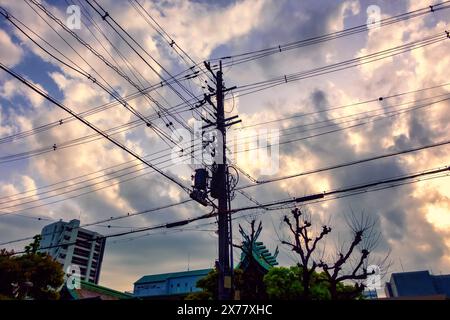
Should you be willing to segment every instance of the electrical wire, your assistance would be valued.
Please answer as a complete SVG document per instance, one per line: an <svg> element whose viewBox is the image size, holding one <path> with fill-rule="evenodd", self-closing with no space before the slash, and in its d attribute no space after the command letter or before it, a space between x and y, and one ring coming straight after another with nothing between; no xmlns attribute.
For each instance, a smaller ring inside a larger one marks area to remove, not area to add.
<svg viewBox="0 0 450 320"><path fill-rule="evenodd" d="M335 189L327 192L289 199L274 201L260 205L247 207L243 207L230 210L230 214L235 214L239 212L257 209L261 209L265 207L271 209L275 206L284 205L294 203L303 203L325 198L325 197L342 193L349 193L348 196L353 195L351 192L358 191L371 192L370 188L374 187L378 187L378 189L373 189L373 191L380 191L379 187L383 186L385 184L392 184L388 187L392 188L400 186L401 184L396 185L391 183L402 183L408 180L414 180L415 182L419 182L418 178L434 175L436 178L450 175L450 167L447 166L439 169L432 169L425 171L411 174L400 177L391 178L380 180L354 186ZM186 225L196 221L207 219L215 217L218 213L211 213L163 224L144 227L134 230L101 236L86 241L95 241L104 239L113 238L136 233L160 229L170 229ZM41 248L41 250L46 250L66 246L76 245L77 242L68 242ZM20 251L18 252L14 252L13 255L25 253L25 251ZM445 175L435 176L441 173L445 173Z"/></svg>

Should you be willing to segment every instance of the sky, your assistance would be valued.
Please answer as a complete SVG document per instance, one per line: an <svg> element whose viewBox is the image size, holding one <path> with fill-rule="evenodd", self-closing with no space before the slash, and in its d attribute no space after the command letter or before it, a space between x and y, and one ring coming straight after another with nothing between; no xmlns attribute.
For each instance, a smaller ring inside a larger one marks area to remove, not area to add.
<svg viewBox="0 0 450 320"><path fill-rule="evenodd" d="M394 106L411 106L449 95L448 77L450 41L444 41L371 63L282 85L239 98L239 87L296 72L305 71L373 53L448 31L449 10L442 10L388 26L280 53L223 69L227 87L238 86L226 103L227 116L239 115L242 122L227 131L231 134L253 135L244 126L408 92L392 98L252 127L253 134L272 129L279 130L321 122L340 128L347 125L336 119L375 110L387 116ZM174 203L189 197L182 190L161 175L144 170L121 176L109 167L124 168L122 164L133 159L104 138L63 148L65 142L92 134L92 130L76 120L64 122L50 129L12 141L0 140L0 211L7 214L0 215L0 243L35 235L50 221L80 219L82 224ZM305 1L287 0L199 1L141 1L141 4L185 53L196 62L272 47L337 31L366 23L368 6L377 5L383 19L424 7L426 3L415 1ZM391 266L385 272L387 281L391 272L427 269L437 274L450 272L450 179L445 177L305 206L317 226L327 222L334 228L328 243L346 243L350 235L345 217L352 213L373 217L381 240L371 256L374 262L390 253ZM448 100L427 107L352 128L279 145L279 169L269 174L260 169L269 166L268 160L245 154L237 159L239 167L257 179L269 179L438 142L448 139L450 114ZM197 222L175 231L136 234L108 240L100 280L100 285L131 292L133 283L144 275L212 267L217 256L217 241L214 219ZM144 84L155 84L192 66L192 61L185 63L159 34L142 18L128 1L101 0L99 4L152 56L142 60L84 1L81 5L81 26L74 33L131 77L131 69L140 71ZM59 62L35 45L4 17L0 17L0 61L78 113L111 101L111 97L92 81ZM249 188L246 192L254 199L264 203L412 173L448 165L450 161L448 145ZM76 65L109 85L122 97L137 91L133 86L36 7L28 2L0 0L0 5ZM66 118L69 115L2 71L0 75L0 139ZM149 127L137 126L113 135L116 139L140 155L165 154L164 171L190 186L192 171L202 166L170 163L167 144ZM293 265L298 258L279 242L288 236L281 219L289 210L268 211L259 209L235 215L233 241L240 242L237 225L245 227L253 217L263 222L261 239L270 250L280 247L279 265ZM113 222L109 228L104 224L88 228L106 234L188 218L209 212L207 208L192 202ZM119 105L86 117L99 128L105 130L136 120L132 113ZM152 97L165 106L177 106L181 101L168 85L151 92ZM66 7L75 3L68 1L43 1L46 8L62 21L67 21ZM155 104L141 96L129 103L144 116L155 112ZM186 87L197 95L205 92L205 82L199 78L186 82ZM169 120L162 117L154 122L169 135L180 123L167 127ZM232 203L233 209L253 204L238 192ZM325 131L317 129L306 132L295 130L286 139L300 138ZM179 115L190 125L198 115L189 111ZM6 245L8 249L20 250L27 242ZM241 174L239 185L252 183ZM56 144L57 148L49 152L42 152Z"/></svg>

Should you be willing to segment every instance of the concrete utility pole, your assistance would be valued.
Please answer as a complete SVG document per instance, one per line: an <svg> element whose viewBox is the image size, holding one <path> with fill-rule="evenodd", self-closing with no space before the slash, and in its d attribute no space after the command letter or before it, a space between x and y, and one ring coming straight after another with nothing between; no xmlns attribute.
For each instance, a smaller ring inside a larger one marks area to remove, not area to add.
<svg viewBox="0 0 450 320"><path fill-rule="evenodd" d="M222 143L219 143L220 150L218 150L221 160L217 167L216 175L218 191L218 221L219 253L219 300L227 300L232 298L232 278L231 280L232 268L230 262L230 254L232 247L230 236L229 211L228 203L229 203L228 173L226 159L226 130L224 106L224 93L222 71L222 64L220 60L220 66L216 76L216 91L217 113L217 129L221 134Z"/></svg>

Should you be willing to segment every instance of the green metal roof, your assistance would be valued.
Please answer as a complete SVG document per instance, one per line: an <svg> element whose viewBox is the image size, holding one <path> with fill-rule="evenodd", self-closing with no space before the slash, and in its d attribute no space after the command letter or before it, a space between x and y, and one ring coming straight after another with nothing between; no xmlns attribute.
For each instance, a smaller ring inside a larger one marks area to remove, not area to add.
<svg viewBox="0 0 450 320"><path fill-rule="evenodd" d="M98 285L95 284L84 280L80 280L81 290L86 290L118 298L119 299L130 299L134 298L133 295L125 293L112 289ZM77 291L77 289L71 289L67 288L70 294L73 298L77 300L81 298Z"/></svg>
<svg viewBox="0 0 450 320"><path fill-rule="evenodd" d="M251 260L255 261L258 265L267 271L274 266L279 264L277 263L276 258L278 255L278 246L273 254L268 250L262 241L257 241L258 238L262 230L261 222L255 232L254 228L254 220L252 223L252 234L248 235L240 225L239 227L239 231L243 238L242 244L243 248L241 254L240 262L237 267L245 269L247 267Z"/></svg>
<svg viewBox="0 0 450 320"><path fill-rule="evenodd" d="M185 271L181 272L168 273L153 275L148 275L144 276L134 283L135 284L140 284L158 282L166 281L167 279L183 277L192 276L205 276L213 269L202 269L200 270Z"/></svg>
<svg viewBox="0 0 450 320"><path fill-rule="evenodd" d="M253 246L252 253L253 259L263 268L267 271L274 266L278 265L278 262L276 260L277 253L274 255L272 255L262 242L255 242ZM247 256L243 251L241 254L241 260L237 267L245 266L248 262Z"/></svg>

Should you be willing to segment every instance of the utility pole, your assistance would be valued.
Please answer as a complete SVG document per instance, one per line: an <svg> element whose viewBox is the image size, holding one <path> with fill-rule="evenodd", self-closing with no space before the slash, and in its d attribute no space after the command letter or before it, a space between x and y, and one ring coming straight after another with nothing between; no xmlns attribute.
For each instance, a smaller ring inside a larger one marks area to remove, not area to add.
<svg viewBox="0 0 450 320"><path fill-rule="evenodd" d="M208 85L211 94L206 94L203 103L207 102L215 109L215 117L214 121L210 121L203 118L208 124L202 128L216 127L216 148L214 148L214 163L209 191L207 185L207 181L209 178L206 168L195 169L193 192L191 194L191 198L203 205L207 207L209 200L207 196L209 192L211 197L218 200L217 208L218 222L218 234L219 238L218 245L219 256L216 265L219 273L218 296L219 300L231 300L233 292L232 283L233 268L232 243L232 230L230 209L231 205L231 195L229 173L226 154L226 128L242 121L237 119L237 115L225 119L224 100L224 94L227 92L236 88L236 86L229 88L224 88L222 68L222 63L220 60L219 65L219 70L214 73L209 62L204 62L206 68L212 75L216 83L215 89ZM211 99L214 94L216 97L215 105Z"/></svg>
<svg viewBox="0 0 450 320"><path fill-rule="evenodd" d="M219 141L219 155L221 158L218 164L216 173L218 192L218 215L219 261L218 265L219 269L219 300L227 300L231 299L232 289L232 280L231 278L232 268L230 264L230 258L231 246L229 216L230 215L228 205L229 201L228 178L228 174L226 156L226 131L224 105L224 93L223 84L222 63L220 60L219 69L216 75L216 92L217 114L217 129L221 134L222 141Z"/></svg>

